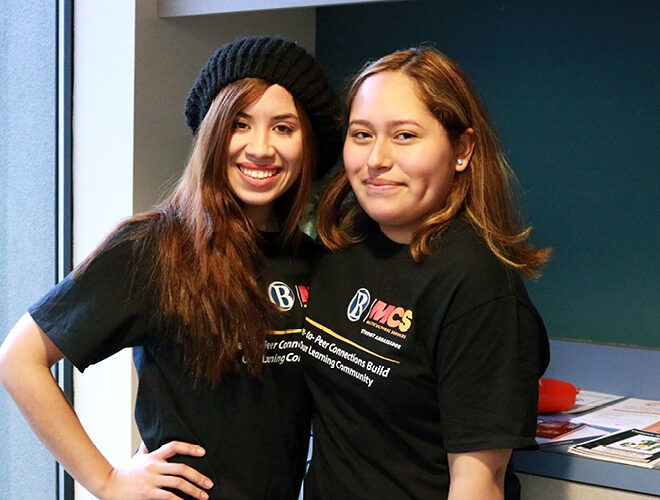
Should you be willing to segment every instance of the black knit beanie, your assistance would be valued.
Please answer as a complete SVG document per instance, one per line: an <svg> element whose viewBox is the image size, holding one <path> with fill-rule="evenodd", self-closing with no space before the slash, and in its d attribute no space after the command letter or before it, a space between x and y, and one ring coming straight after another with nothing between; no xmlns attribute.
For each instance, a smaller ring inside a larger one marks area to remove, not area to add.
<svg viewBox="0 0 660 500"><path fill-rule="evenodd" d="M321 68L312 56L294 42L272 36L255 36L242 38L220 47L210 58L201 71L189 93L185 105L185 115L188 126L195 135L213 100L222 88L232 82L249 77L260 78L268 82L282 86L294 96L305 110L308 116L316 139L317 149L316 176L320 178L335 162L341 149L342 137L339 119L340 113L339 99L332 89Z"/></svg>

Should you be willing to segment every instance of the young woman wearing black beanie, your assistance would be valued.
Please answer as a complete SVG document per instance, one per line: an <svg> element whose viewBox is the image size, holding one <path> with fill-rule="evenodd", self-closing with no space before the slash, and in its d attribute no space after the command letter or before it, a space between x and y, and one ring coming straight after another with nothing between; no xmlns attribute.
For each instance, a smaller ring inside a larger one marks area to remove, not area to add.
<svg viewBox="0 0 660 500"><path fill-rule="evenodd" d="M334 163L341 146L338 100L313 57L295 43L274 37L248 37L219 48L200 73L186 101L185 118L195 138L190 159L174 193L148 213L139 214L120 224L80 266L31 308L15 326L0 349L0 378L39 438L76 479L98 498L155 498L296 499L304 469L309 432L310 405L299 367L299 339L307 297L307 274L312 243L297 229L311 192L312 181ZM132 347L139 380L135 419L149 454L138 454L127 466L114 469L94 446L51 375L50 366L66 356L80 371L126 347Z"/></svg>

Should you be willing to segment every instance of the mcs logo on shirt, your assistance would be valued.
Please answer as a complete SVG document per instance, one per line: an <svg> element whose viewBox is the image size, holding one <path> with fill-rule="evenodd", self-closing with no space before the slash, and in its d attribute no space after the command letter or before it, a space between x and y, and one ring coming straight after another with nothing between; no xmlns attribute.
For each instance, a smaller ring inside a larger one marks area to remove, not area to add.
<svg viewBox="0 0 660 500"><path fill-rule="evenodd" d="M370 292L365 288L359 288L349 303L347 311L347 316L350 321L355 322L362 318L365 323L400 337L406 337L403 334L409 330L412 325L413 311L393 304L389 304L384 301L377 298L371 301Z"/></svg>

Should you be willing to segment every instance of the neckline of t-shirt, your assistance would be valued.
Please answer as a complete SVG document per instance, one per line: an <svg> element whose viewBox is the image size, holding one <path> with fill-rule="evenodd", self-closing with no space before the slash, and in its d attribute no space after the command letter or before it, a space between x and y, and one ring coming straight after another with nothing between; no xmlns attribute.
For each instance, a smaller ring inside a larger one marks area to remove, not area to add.
<svg viewBox="0 0 660 500"><path fill-rule="evenodd" d="M368 243L372 251L377 255L383 257L390 257L396 255L410 255L410 244L398 243L392 240L383 232L378 223L371 221L368 230ZM460 215L454 218L447 229L442 235L441 238L464 230L469 227L469 223L461 213ZM431 243L432 246L437 245L440 240Z"/></svg>
<svg viewBox="0 0 660 500"><path fill-rule="evenodd" d="M280 241L281 231L271 231L257 230L257 243L261 251L262 251L266 254L271 254L277 252L281 249L281 239Z"/></svg>
<svg viewBox="0 0 660 500"><path fill-rule="evenodd" d="M383 257L389 257L404 252L409 254L409 245L393 241L385 234L377 223L374 222L370 224L368 232L368 244L376 255Z"/></svg>

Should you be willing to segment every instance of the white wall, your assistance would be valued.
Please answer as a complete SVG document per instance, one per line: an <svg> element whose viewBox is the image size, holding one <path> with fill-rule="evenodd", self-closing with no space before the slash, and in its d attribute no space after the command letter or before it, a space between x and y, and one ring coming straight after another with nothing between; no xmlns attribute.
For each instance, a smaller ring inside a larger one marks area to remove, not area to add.
<svg viewBox="0 0 660 500"><path fill-rule="evenodd" d="M73 108L73 221L74 263L79 263L121 219L130 216L133 211L133 157L134 41L135 8L132 0L79 0L74 3L74 85ZM124 350L100 364L87 369L83 375L76 371L74 375L74 394L75 408L84 426L94 441L111 463L118 464L130 458L132 447L132 364L130 352ZM76 484L76 499L95 498Z"/></svg>

